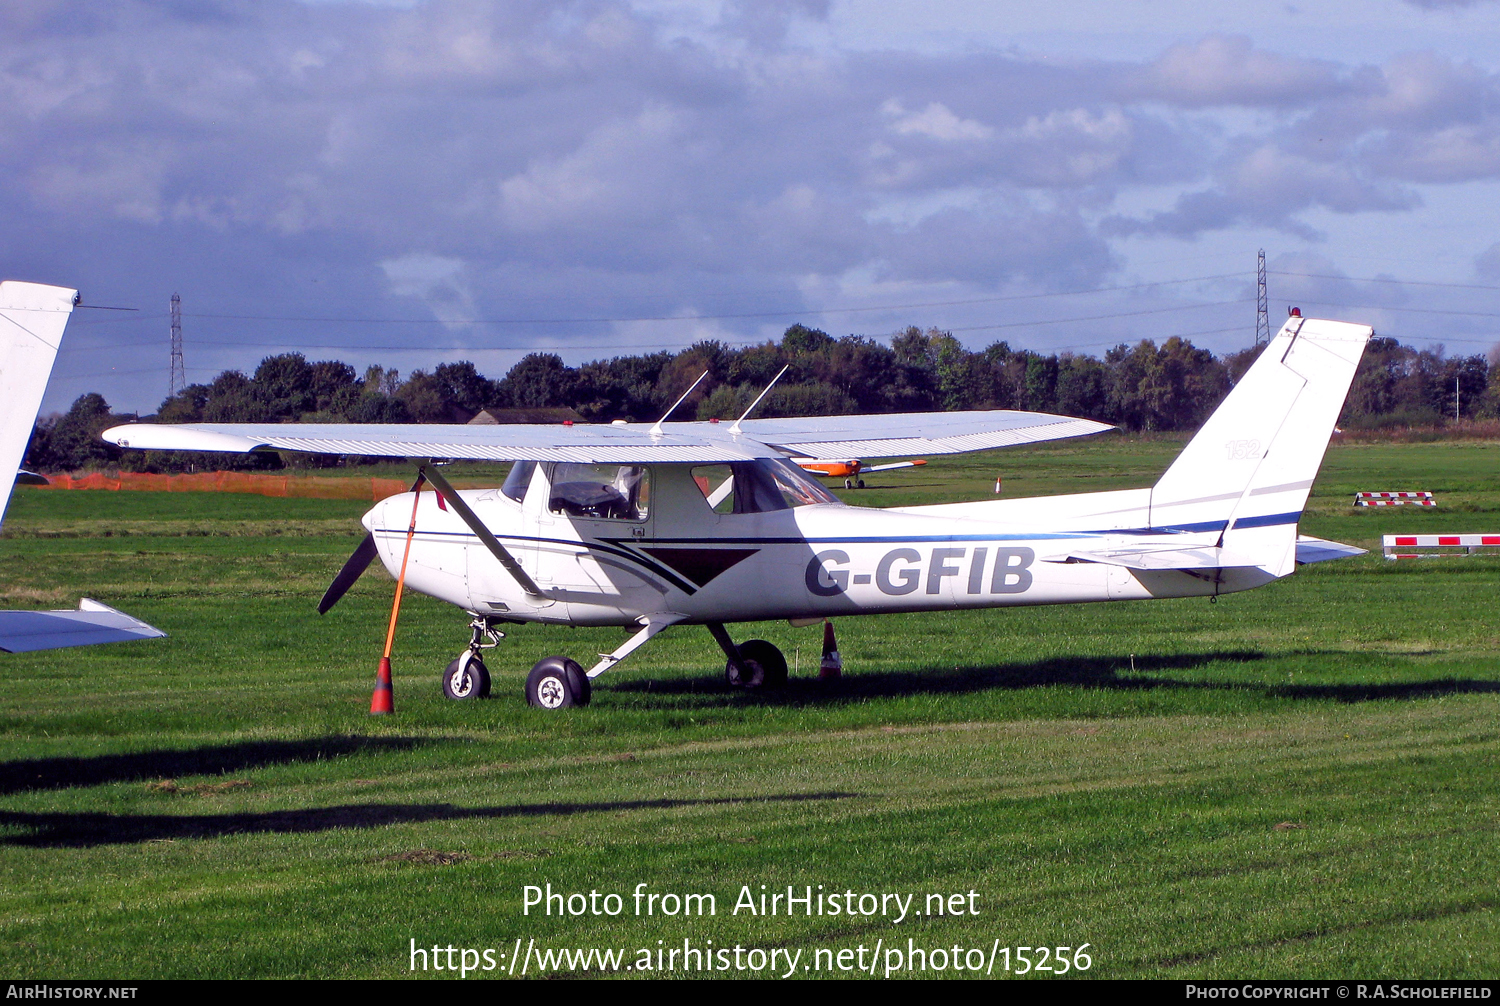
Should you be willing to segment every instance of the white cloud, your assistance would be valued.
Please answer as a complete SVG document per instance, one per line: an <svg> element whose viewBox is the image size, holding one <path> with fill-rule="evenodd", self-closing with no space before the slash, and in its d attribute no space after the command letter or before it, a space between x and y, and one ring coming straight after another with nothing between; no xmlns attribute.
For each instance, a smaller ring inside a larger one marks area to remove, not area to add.
<svg viewBox="0 0 1500 1006"><path fill-rule="evenodd" d="M941 102L930 102L922 112L909 113L897 99L889 99L881 106L881 112L892 120L889 129L902 136L920 135L943 141L970 141L987 139L994 135L993 129L975 120L960 118Z"/></svg>
<svg viewBox="0 0 1500 1006"><path fill-rule="evenodd" d="M410 253L398 258L383 260L379 264L389 283L391 292L399 296L415 297L423 301L436 317L450 328L464 328L476 318L476 310L466 277L466 266L462 260L428 253Z"/></svg>

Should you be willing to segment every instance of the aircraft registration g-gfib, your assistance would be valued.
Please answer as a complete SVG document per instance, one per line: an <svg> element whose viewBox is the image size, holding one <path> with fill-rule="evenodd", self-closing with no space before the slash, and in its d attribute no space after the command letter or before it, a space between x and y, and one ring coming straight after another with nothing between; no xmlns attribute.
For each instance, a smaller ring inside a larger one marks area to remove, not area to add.
<svg viewBox="0 0 1500 1006"><path fill-rule="evenodd" d="M406 583L470 613L470 646L443 673L443 689L452 699L486 695L490 677L479 654L485 638L498 642L497 624L528 622L639 628L626 642L588 669L563 656L546 657L533 666L525 687L529 703L551 709L588 703L592 681L669 625L704 624L724 651L730 684L755 687L785 680L785 657L767 641L733 642L725 624L774 619L805 620L868 614L1215 595L1258 587L1292 573L1297 563L1357 554L1364 550L1297 535L1298 522L1371 328L1358 325L1293 317L1154 486L1135 490L881 509L846 506L789 459L960 453L1099 432L1105 424L1042 414L999 411L680 423L539 426L129 425L108 430L105 439L130 448L238 452L277 450L418 458L418 491L384 499L363 517L368 535L331 586L319 609L327 611L376 556L396 575L410 539ZM514 461L499 489L454 491L431 458ZM437 493L419 491L424 477Z"/></svg>

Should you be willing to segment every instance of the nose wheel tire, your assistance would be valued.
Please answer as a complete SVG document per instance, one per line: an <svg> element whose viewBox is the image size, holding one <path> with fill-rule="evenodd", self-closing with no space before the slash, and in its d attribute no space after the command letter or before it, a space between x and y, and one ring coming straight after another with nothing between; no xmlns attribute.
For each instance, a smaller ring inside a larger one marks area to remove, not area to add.
<svg viewBox="0 0 1500 1006"><path fill-rule="evenodd" d="M550 656L539 661L529 673L526 684L526 697L530 706L551 710L588 705L591 698L591 683L578 663L562 656Z"/></svg>
<svg viewBox="0 0 1500 1006"><path fill-rule="evenodd" d="M745 665L748 676L742 675L731 660L726 662L726 678L731 687L750 689L775 688L785 685L787 678L787 665L781 650L765 640L747 640L736 647L741 661Z"/></svg>
<svg viewBox="0 0 1500 1006"><path fill-rule="evenodd" d="M452 700L464 700L487 697L491 689L491 680L485 664L478 656L470 652L466 652L458 658L451 662L443 673L442 686L445 697Z"/></svg>

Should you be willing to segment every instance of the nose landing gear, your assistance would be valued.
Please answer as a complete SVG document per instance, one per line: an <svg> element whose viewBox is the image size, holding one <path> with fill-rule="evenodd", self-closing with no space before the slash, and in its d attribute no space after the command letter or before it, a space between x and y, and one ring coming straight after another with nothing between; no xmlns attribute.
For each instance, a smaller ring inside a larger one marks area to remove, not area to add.
<svg viewBox="0 0 1500 1006"><path fill-rule="evenodd" d="M492 622L484 616L474 615L471 621L471 641L464 653L450 663L443 673L442 686L445 697L454 700L464 700L489 697L491 688L490 674L480 655L481 650L497 646L505 634L495 628Z"/></svg>

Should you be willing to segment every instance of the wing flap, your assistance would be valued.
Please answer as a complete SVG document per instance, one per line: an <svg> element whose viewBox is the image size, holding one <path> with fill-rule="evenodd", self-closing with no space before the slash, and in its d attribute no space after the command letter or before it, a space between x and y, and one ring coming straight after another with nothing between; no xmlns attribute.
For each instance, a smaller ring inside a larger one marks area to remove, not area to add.
<svg viewBox="0 0 1500 1006"><path fill-rule="evenodd" d="M165 633L136 618L96 601L82 599L78 610L29 611L11 610L0 611L0 651L17 653L66 647L164 637Z"/></svg>

